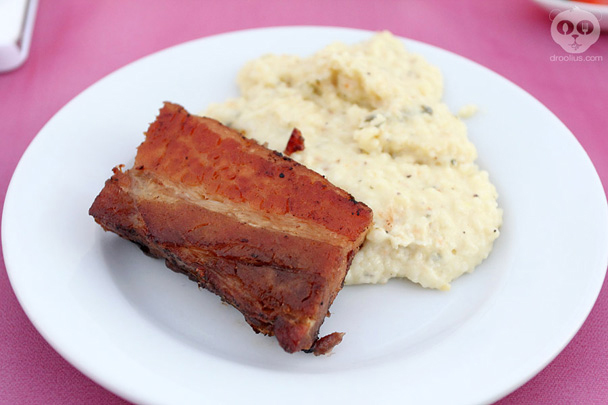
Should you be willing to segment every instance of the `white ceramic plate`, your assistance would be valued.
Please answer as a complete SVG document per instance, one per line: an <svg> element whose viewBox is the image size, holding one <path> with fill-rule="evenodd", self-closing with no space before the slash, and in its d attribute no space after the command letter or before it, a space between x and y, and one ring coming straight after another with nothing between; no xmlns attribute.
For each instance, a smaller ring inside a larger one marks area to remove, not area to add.
<svg viewBox="0 0 608 405"><path fill-rule="evenodd" d="M575 7L588 11L594 14L598 19L600 27L603 31L608 31L608 5L596 4L582 1L562 0L532 0L550 13L554 11L562 11L574 8Z"/></svg>
<svg viewBox="0 0 608 405"><path fill-rule="evenodd" d="M500 203L504 210L504 226L491 257L474 272L454 282L451 292L426 290L401 280L382 286L346 287L337 298L320 333L344 331L347 336L330 357L283 353L274 339L254 334L238 312L185 278L166 269L161 261L145 257L136 246L102 230L86 212L116 163L131 164L135 150L164 100L177 102L196 113L208 104L237 94L234 77L243 62L267 52L308 54L337 39L351 43L371 37L369 32L347 29L301 27L252 30L226 34L185 43L137 61L99 81L65 106L39 133L18 165L7 194L2 226L5 261L12 285L26 313L43 336L68 361L106 388L136 403L236 402L243 399L298 403L339 401L343 403L393 402L466 404L496 400L518 387L551 361L575 334L595 302L607 268L607 204L599 179L583 149L563 124L535 99L497 74L454 54L417 42L404 40L410 50L421 53L445 72L445 100L453 110L470 103L480 106L480 112L468 121L471 138L479 149L479 165L488 170L500 193Z"/></svg>

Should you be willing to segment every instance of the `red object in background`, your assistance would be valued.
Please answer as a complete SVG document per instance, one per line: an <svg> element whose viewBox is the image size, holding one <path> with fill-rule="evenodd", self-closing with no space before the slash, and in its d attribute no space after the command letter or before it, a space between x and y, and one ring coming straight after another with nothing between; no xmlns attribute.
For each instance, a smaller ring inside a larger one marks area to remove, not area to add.
<svg viewBox="0 0 608 405"><path fill-rule="evenodd" d="M578 2L582 2L596 4L604 5L608 5L608 0L577 0Z"/></svg>

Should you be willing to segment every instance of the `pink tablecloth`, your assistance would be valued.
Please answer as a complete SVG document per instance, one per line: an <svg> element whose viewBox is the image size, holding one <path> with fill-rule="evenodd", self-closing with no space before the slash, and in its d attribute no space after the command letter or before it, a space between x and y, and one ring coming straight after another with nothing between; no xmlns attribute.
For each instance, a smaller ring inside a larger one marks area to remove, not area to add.
<svg viewBox="0 0 608 405"><path fill-rule="evenodd" d="M41 0L29 59L20 69L0 76L0 206L4 201L10 178L23 152L39 130L62 106L88 86L114 70L145 55L188 40L233 30L278 25L320 25L343 26L374 30L387 29L398 35L423 41L455 52L489 67L522 87L546 105L571 129L592 159L604 184L608 184L608 32L604 34L584 55L601 56L603 60L575 62L550 60L552 55L568 55L551 39L549 14L528 0L496 1L470 0L413 1L323 0L288 1L281 0L163 1L120 1ZM8 281L4 263L0 261L0 403L119 403L123 401L87 378L61 358L35 330L20 307ZM561 354L533 379L503 400L499 404L522 403L608 403L608 290L603 288L595 307L579 332Z"/></svg>

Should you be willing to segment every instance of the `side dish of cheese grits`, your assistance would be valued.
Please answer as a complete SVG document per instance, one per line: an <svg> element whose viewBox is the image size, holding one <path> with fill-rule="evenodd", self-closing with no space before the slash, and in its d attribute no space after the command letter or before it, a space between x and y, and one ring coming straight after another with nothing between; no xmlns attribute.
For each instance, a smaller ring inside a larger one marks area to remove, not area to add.
<svg viewBox="0 0 608 405"><path fill-rule="evenodd" d="M304 150L291 154L292 158L324 176L335 185L345 190L374 210L374 221L363 247L355 257L345 280L345 284L385 283L392 278L406 278L427 288L447 290L454 279L472 270L489 255L502 223L502 212L497 203L497 192L486 173L475 164L476 148L468 139L465 123L442 102L443 83L440 71L421 56L408 52L401 41L387 32L381 32L364 42L353 45L333 43L310 57L282 55L265 55L246 64L237 76L241 97L211 105L202 113L247 134L254 134L257 141L282 152L294 128L299 129L304 139Z"/></svg>

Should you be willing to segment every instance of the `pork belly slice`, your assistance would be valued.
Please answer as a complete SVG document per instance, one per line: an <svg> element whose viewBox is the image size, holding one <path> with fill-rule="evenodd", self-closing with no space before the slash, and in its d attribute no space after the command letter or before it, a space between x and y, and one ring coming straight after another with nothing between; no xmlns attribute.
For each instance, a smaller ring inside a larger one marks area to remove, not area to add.
<svg viewBox="0 0 608 405"><path fill-rule="evenodd" d="M372 211L323 177L279 153L270 150L212 119L191 115L178 104L165 103L156 120L150 125L144 142L139 146L133 168L125 171L119 165L88 211L102 227L138 244L147 254L164 259L168 268L183 273L239 310L256 332L275 336L286 352L313 351L320 327L343 283L351 261L363 242L372 220ZM328 339L337 343L341 339Z"/></svg>

